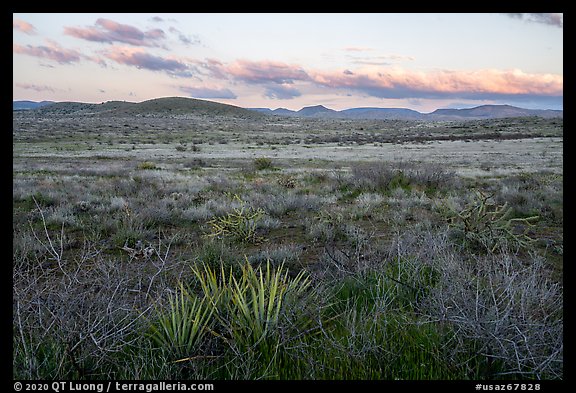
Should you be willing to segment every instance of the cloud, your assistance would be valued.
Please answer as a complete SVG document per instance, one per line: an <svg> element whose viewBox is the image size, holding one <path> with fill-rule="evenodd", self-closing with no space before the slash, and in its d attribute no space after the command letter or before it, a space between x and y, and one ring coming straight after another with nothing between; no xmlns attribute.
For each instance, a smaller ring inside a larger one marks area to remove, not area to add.
<svg viewBox="0 0 576 393"><path fill-rule="evenodd" d="M498 70L457 71L445 70L430 72L408 70L396 67L392 68L381 68L375 67L356 71L352 74L344 72L308 72L313 82L318 85L330 88L355 90L371 96L382 98L443 98L450 97L455 98L482 99L495 96L563 96L563 79L562 75L542 74L528 74L518 70L510 70L506 71Z"/></svg>
<svg viewBox="0 0 576 393"><path fill-rule="evenodd" d="M353 52L358 52L373 51L374 49L375 48L363 47L347 47L343 48L344 51Z"/></svg>
<svg viewBox="0 0 576 393"><path fill-rule="evenodd" d="M31 56L47 59L55 61L61 64L71 64L79 61L84 57L77 50L65 49L55 42L47 39L47 45L34 46L30 45L22 46L24 45L13 44L13 53L24 54Z"/></svg>
<svg viewBox="0 0 576 393"><path fill-rule="evenodd" d="M191 77L192 75L190 67L179 60L171 59L152 55L139 48L121 47L113 47L109 50L99 52L105 57L117 63L132 66L141 69L145 69L153 71L163 71L173 76L184 77Z"/></svg>
<svg viewBox="0 0 576 393"><path fill-rule="evenodd" d="M18 19L14 19L13 22L13 29L14 29L29 35L33 35L37 34L35 27L31 24L27 22Z"/></svg>
<svg viewBox="0 0 576 393"><path fill-rule="evenodd" d="M195 63L204 74L213 78L243 82L251 84L291 84L295 81L309 80L309 77L302 67L298 65L290 65L285 63L270 61L260 61L238 60L228 64L222 62L216 59L212 59L208 58L203 61L196 61Z"/></svg>
<svg viewBox="0 0 576 393"><path fill-rule="evenodd" d="M41 92L46 91L54 93L55 89L52 87L44 85L40 85L24 83L15 83L16 86L27 90L33 90L39 92Z"/></svg>
<svg viewBox="0 0 576 393"><path fill-rule="evenodd" d="M272 99L292 99L301 96L301 92L296 89L288 86L278 85L268 85L265 91L264 96Z"/></svg>
<svg viewBox="0 0 576 393"><path fill-rule="evenodd" d="M224 79L232 79L249 83L263 83L290 84L297 80L302 81L310 78L300 65L292 65L284 63L271 61L260 61L238 60L230 64L224 64L216 60L208 60L200 65L208 70L213 77Z"/></svg>
<svg viewBox="0 0 576 393"><path fill-rule="evenodd" d="M187 93L190 97L199 98L224 99L236 99L237 95L230 90L226 88L219 88L215 89L211 88L200 87L178 86L178 89L183 92Z"/></svg>
<svg viewBox="0 0 576 393"><path fill-rule="evenodd" d="M217 79L228 79L228 75L226 73L225 65L220 61L216 59L208 58L203 61L195 61L195 64L202 70L204 74Z"/></svg>
<svg viewBox="0 0 576 393"><path fill-rule="evenodd" d="M158 22L163 22L164 20L164 19L158 16L155 16L149 19L153 22L160 23Z"/></svg>
<svg viewBox="0 0 576 393"><path fill-rule="evenodd" d="M416 59L411 56L396 54L384 54L386 55L372 56L364 56L360 57L352 55L347 55L351 62L355 64L366 65L370 65L387 66L392 64L390 63L395 63L407 61L413 61Z"/></svg>
<svg viewBox="0 0 576 393"><path fill-rule="evenodd" d="M143 31L133 26L119 23L108 19L98 18L93 26L83 28L77 27L64 27L64 34L88 41L98 42L112 44L116 42L137 46L155 47L160 46L160 42L165 39L165 32L161 29L155 29Z"/></svg>
<svg viewBox="0 0 576 393"><path fill-rule="evenodd" d="M507 15L513 18L516 18L530 22L539 23L553 26L563 28L563 13L509 13L505 15Z"/></svg>
<svg viewBox="0 0 576 393"><path fill-rule="evenodd" d="M199 37L195 35L193 36L186 35L179 30L173 27L170 27L168 31L173 34L177 35L178 38L180 42L188 46L189 45L197 45L201 43Z"/></svg>
<svg viewBox="0 0 576 393"><path fill-rule="evenodd" d="M353 58L351 61L352 63L362 65L385 66L388 66L392 64L392 63L387 60L377 59L379 58L370 57L372 58Z"/></svg>
<svg viewBox="0 0 576 393"><path fill-rule="evenodd" d="M563 94L563 76L555 74L530 74L517 69L509 70L486 69L467 71L441 70L427 71L409 69L398 66L385 67L372 65L330 71L314 69L307 69L297 64L289 64L267 60L261 61L237 60L230 63L224 63L216 59L206 59L202 61L192 61L200 72L209 77L254 85L261 85L265 88L264 96L274 99L290 99L301 95L301 85L310 85L337 90L342 94L354 92L378 98L393 99L467 99L471 100L504 99L527 100L536 97L549 97L557 101ZM390 54L383 57L399 60L413 60L409 56Z"/></svg>

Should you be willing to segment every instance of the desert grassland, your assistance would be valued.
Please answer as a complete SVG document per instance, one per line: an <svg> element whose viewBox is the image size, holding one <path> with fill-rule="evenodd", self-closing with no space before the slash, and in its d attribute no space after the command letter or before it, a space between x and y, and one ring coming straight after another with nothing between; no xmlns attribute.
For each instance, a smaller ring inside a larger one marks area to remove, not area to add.
<svg viewBox="0 0 576 393"><path fill-rule="evenodd" d="M41 117L14 112L13 141L13 374L18 379L563 379L563 119L526 118L434 123L410 121L350 121L264 117L242 119L223 116Z"/></svg>

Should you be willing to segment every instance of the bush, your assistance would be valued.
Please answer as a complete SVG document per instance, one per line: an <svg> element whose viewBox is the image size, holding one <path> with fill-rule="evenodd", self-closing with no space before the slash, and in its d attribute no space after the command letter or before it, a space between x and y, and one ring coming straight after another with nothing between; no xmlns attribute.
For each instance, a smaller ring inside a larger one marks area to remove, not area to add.
<svg viewBox="0 0 576 393"><path fill-rule="evenodd" d="M258 170L262 170L271 169L273 168L272 161L270 158L264 157L258 157L260 158L255 158L253 162L254 163L254 167Z"/></svg>
<svg viewBox="0 0 576 393"><path fill-rule="evenodd" d="M252 264L258 264L267 262L272 263L273 266L277 266L283 264L288 264L292 265L299 260L302 253L302 246L294 244L290 244L286 245L282 245L277 247L272 247L261 251L249 257L249 262Z"/></svg>
<svg viewBox="0 0 576 393"><path fill-rule="evenodd" d="M427 164L394 163L376 162L374 163L363 163L352 166L352 177L350 180L353 186L359 189L384 192L398 188L402 188L407 190L413 186L417 185L425 188L427 192L433 193L438 190L447 188L455 184L455 173L447 171L442 165L426 163Z"/></svg>
<svg viewBox="0 0 576 393"><path fill-rule="evenodd" d="M196 256L195 260L203 263L203 264L213 268L224 266L226 269L231 268L235 269L241 265L243 261L236 250L230 247L228 243L220 241L213 241L211 240L202 244L200 248L196 252Z"/></svg>
<svg viewBox="0 0 576 393"><path fill-rule="evenodd" d="M378 162L376 163L365 163L352 166L352 183L355 188L360 189L366 189L372 191L382 191L387 190L394 178L398 184L399 180L398 176L398 170L383 162Z"/></svg>
<svg viewBox="0 0 576 393"><path fill-rule="evenodd" d="M183 166L186 168L191 169L196 169L208 166L205 160L199 158L195 158L184 162Z"/></svg>
<svg viewBox="0 0 576 393"><path fill-rule="evenodd" d="M486 256L474 257L472 267L459 257L448 255L438 258L437 264L439 283L432 289L420 311L430 313L430 320L441 320L453 329L453 334L450 357L467 363L483 361L472 368L484 378L563 379L563 290L560 285L552 282L547 278L545 260L536 256L526 263L511 254L495 254Z"/></svg>
<svg viewBox="0 0 576 393"><path fill-rule="evenodd" d="M145 170L151 170L158 169L156 165L152 162L148 161L144 161L146 162L143 162L138 165L138 169Z"/></svg>

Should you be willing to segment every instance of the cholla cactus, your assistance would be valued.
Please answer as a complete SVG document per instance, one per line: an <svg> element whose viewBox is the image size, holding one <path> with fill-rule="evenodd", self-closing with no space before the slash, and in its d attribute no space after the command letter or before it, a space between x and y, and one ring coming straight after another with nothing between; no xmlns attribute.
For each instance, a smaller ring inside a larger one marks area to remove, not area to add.
<svg viewBox="0 0 576 393"><path fill-rule="evenodd" d="M229 237L242 242L249 242L253 243L259 240L256 234L257 224L264 214L264 212L261 208L256 209L246 206L246 202L242 200L236 193L232 198L240 203L240 207L234 208L232 213L228 213L227 215L214 218L207 222L211 227L211 232L206 236L213 237Z"/></svg>
<svg viewBox="0 0 576 393"><path fill-rule="evenodd" d="M296 187L297 183L296 179L294 177L290 176L283 176L278 179L278 184L286 188L290 188L292 189Z"/></svg>
<svg viewBox="0 0 576 393"><path fill-rule="evenodd" d="M511 218L513 209L506 204L499 206L488 202L492 195L488 195L480 191L476 190L476 201L470 206L460 212L456 212L450 219L450 226L454 228L462 234L464 243L468 245L482 248L491 253L495 252L499 246L511 245L519 248L527 246L535 240L527 236L525 232L518 234L514 233L513 228L519 224L523 224L527 226L532 226L531 222L539 218L536 216L521 218Z"/></svg>

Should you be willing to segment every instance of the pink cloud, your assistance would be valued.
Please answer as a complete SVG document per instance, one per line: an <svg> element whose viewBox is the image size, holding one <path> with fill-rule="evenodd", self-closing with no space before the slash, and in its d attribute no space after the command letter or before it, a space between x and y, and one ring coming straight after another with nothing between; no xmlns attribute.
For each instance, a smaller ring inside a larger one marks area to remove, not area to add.
<svg viewBox="0 0 576 393"><path fill-rule="evenodd" d="M14 19L13 22L13 29L15 29L29 35L35 35L36 31L35 27L31 24L27 22L18 19Z"/></svg>
<svg viewBox="0 0 576 393"><path fill-rule="evenodd" d="M192 60L191 61L201 68L200 69L204 70L212 77L219 79L226 79L229 77L226 75L225 64L218 60L210 58L206 58L204 61Z"/></svg>
<svg viewBox="0 0 576 393"><path fill-rule="evenodd" d="M353 72L324 72L320 71L308 72L312 81L318 85L333 88L343 88L361 91L369 95L384 98L440 97L445 96L478 97L485 95L534 95L555 96L563 94L563 79L562 75L542 74L530 74L517 70L497 70L455 71L445 70L430 72L408 70L397 68L372 68L357 70Z"/></svg>
<svg viewBox="0 0 576 393"><path fill-rule="evenodd" d="M40 85L24 83L15 83L16 86L27 90L33 90L38 92L47 91L51 92L55 92L55 89L49 86L44 85Z"/></svg>
<svg viewBox="0 0 576 393"><path fill-rule="evenodd" d="M117 63L136 67L153 71L164 71L175 76L186 77L190 77L191 75L189 67L184 63L178 60L161 57L152 55L139 48L121 47L112 47L111 49L101 52L105 57Z"/></svg>
<svg viewBox="0 0 576 393"><path fill-rule="evenodd" d="M83 28L77 27L65 27L63 33L80 39L96 42L109 43L119 42L136 46L160 46L158 42L165 38L165 34L163 30L159 29L155 29L143 31L133 26L119 23L108 19L100 18L96 20L95 25Z"/></svg>
<svg viewBox="0 0 576 393"><path fill-rule="evenodd" d="M487 99L494 96L505 98L535 96L561 97L563 93L563 75L537 74L526 73L520 70L504 70L488 69L469 71L439 70L433 71L420 71L403 68L399 66L391 67L372 65L351 69L329 71L319 70L308 70L297 64L289 64L272 61L260 61L238 60L227 64L214 59L207 59L202 62L197 61L193 62L211 77L262 85L267 88L267 95L271 97L299 96L300 90L288 87L297 82L341 90L353 90L371 96L381 98L452 98ZM405 60L412 60L411 56L387 55L386 57Z"/></svg>
<svg viewBox="0 0 576 393"><path fill-rule="evenodd" d="M55 61L61 64L68 64L80 61L84 56L77 51L63 48L55 42L47 39L47 45L34 46L30 45L22 46L24 45L13 44L13 53L24 54L36 57L43 58Z"/></svg>
<svg viewBox="0 0 576 393"><path fill-rule="evenodd" d="M230 78L250 83L265 83L288 84L292 83L296 80L308 80L309 78L306 72L301 66L271 61L259 61L239 60L227 65L215 60L209 60L201 65L210 71L213 76L223 78Z"/></svg>

